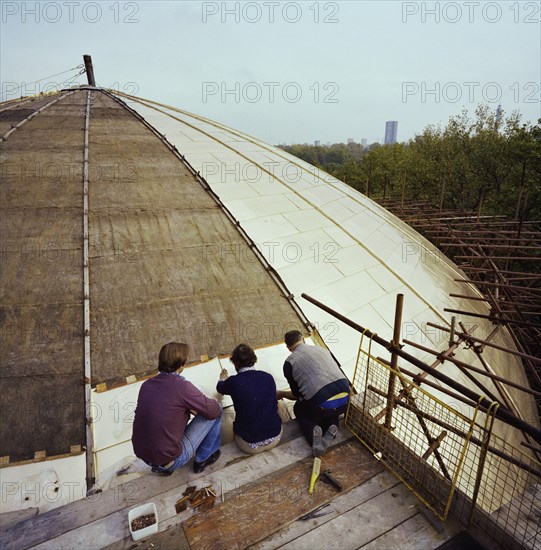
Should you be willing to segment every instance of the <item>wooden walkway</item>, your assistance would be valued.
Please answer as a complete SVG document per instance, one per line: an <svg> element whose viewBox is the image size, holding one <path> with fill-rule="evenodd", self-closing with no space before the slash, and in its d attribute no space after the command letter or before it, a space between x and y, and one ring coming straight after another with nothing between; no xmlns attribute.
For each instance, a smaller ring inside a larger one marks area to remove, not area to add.
<svg viewBox="0 0 541 550"><path fill-rule="evenodd" d="M201 474L195 475L188 466L167 477L150 474L87 498L0 530L0 547L4 549L38 548L43 549L101 548L116 549L186 549L218 548L215 543L209 544L215 529L229 531L227 516L242 527L232 525L230 532L234 545L229 542L221 547L269 549L357 548L372 549L397 547L404 548L438 548L463 529L452 520L441 526L444 530L440 534L420 510L420 504L414 495L381 466L347 430L341 428L334 445L323 458L323 465L331 466L336 477L344 481L344 492L338 493L318 480L312 506L306 494L311 463L311 451L294 421L285 424L283 440L278 447L261 455L247 456L240 452L234 443L223 446L221 460ZM159 533L139 542L133 542L129 534L127 516L131 508L149 501L156 503L159 520ZM211 484L219 491L215 507L207 512L195 512L189 508L177 515L174 504L189 485L206 486ZM307 521L298 521L299 516L323 503L328 501L331 514ZM280 520L276 519L278 500ZM249 495L252 501L245 505Z"/></svg>

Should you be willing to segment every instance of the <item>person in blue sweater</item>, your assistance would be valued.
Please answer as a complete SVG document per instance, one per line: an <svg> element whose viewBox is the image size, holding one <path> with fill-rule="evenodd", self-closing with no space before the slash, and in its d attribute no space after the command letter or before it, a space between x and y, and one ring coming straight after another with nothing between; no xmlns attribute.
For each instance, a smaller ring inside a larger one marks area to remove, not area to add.
<svg viewBox="0 0 541 550"><path fill-rule="evenodd" d="M236 415L233 427L236 442L240 450L246 453L255 454L271 449L279 443L282 433L282 423L278 411L278 404L276 396L276 385L274 379L270 374L255 368L257 357L253 349L248 344L239 344L233 352L230 360L235 367L237 374L229 377L226 369L222 369L216 388L221 395L231 395Z"/></svg>

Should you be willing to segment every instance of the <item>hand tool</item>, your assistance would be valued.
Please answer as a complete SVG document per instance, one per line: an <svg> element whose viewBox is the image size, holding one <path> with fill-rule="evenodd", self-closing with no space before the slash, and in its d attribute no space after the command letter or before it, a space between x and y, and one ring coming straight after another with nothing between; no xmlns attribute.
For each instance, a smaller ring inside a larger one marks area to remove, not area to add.
<svg viewBox="0 0 541 550"><path fill-rule="evenodd" d="M313 494L315 484L319 476L320 469L321 463L321 459L318 457L314 457L313 465L312 470L309 488L309 494Z"/></svg>
<svg viewBox="0 0 541 550"><path fill-rule="evenodd" d="M329 504L325 504L321 506L320 506L312 511L300 517L299 520L305 521L311 519L312 519L323 516L329 514L333 512L333 510L329 510L324 512L322 512L322 510L330 506Z"/></svg>
<svg viewBox="0 0 541 550"><path fill-rule="evenodd" d="M343 486L341 482L337 480L334 476L330 475L332 470L328 469L319 475L322 481L335 487L339 492L343 490Z"/></svg>

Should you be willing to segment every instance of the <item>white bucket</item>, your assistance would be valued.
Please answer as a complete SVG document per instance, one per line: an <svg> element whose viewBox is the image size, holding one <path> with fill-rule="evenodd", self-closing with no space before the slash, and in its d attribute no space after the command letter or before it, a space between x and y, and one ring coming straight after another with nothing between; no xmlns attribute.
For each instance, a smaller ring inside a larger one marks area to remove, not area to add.
<svg viewBox="0 0 541 550"><path fill-rule="evenodd" d="M129 511L128 516L129 529L133 540L136 541L140 540L158 532L158 518L156 506L153 502L136 507ZM132 529L132 521L137 518L149 514L154 514L156 518L156 522L153 524L142 529L134 531Z"/></svg>

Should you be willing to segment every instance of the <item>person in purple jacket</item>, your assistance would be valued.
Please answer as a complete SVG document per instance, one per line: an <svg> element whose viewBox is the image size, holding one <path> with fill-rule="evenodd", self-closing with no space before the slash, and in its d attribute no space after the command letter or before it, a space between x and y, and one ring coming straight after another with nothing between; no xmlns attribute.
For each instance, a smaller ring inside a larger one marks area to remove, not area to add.
<svg viewBox="0 0 541 550"><path fill-rule="evenodd" d="M255 454L271 449L279 443L282 433L282 423L278 411L278 405L276 397L276 387L274 379L271 374L255 369L257 357L254 351L249 345L239 344L233 352L230 360L235 367L237 374L229 378L226 368L222 370L216 389L221 395L231 395L236 415L233 427L236 442L239 449L246 453Z"/></svg>
<svg viewBox="0 0 541 550"><path fill-rule="evenodd" d="M207 397L190 382L180 375L187 360L189 349L187 344L172 342L161 347L159 356L158 375L144 382L140 388L133 426L132 443L135 455L152 467L152 471L164 475L169 475L195 457L193 468L195 473L200 473L209 465L214 463L220 457L220 433L222 409L218 401ZM191 411L196 413L195 417L189 422Z"/></svg>

